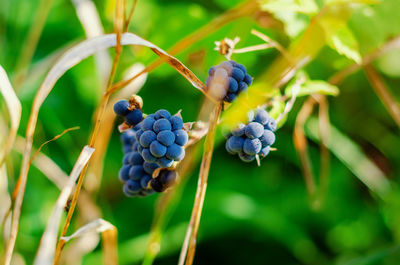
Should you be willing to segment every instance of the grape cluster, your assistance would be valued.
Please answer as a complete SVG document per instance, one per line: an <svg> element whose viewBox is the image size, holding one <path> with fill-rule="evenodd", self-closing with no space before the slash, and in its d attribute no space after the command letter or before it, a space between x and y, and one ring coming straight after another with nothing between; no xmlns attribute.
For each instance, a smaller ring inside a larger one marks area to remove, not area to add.
<svg viewBox="0 0 400 265"><path fill-rule="evenodd" d="M125 121L126 124L130 126L135 126L143 120L143 114L140 108L136 108L127 100L121 100L114 104L114 112L119 116L120 116L124 117Z"/></svg>
<svg viewBox="0 0 400 265"><path fill-rule="evenodd" d="M206 81L206 85L210 92L214 97L222 99L226 102L231 102L237 97L240 92L247 90L248 86L250 86L252 82L252 78L247 72L244 66L233 61L225 61L218 65L214 66L209 69L209 76Z"/></svg>
<svg viewBox="0 0 400 265"><path fill-rule="evenodd" d="M238 154L241 160L245 162L250 162L254 160L257 155L262 158L268 155L270 151L270 147L275 141L275 136L274 132L277 126L276 121L268 115L266 111L262 109L257 109L255 113L251 113L253 117L249 118L249 124L241 124L228 135L228 139L225 146L227 151L232 154Z"/></svg>
<svg viewBox="0 0 400 265"><path fill-rule="evenodd" d="M137 132L137 126L129 129L122 133L121 138L123 146L124 157L123 158L123 165L119 172L119 177L120 181L124 183L123 190L126 195L130 197L137 196L145 196L153 193L154 191L149 183L151 182L152 178L152 174L154 170L158 168L157 164L145 162L142 157L137 150L138 144L135 137Z"/></svg>
<svg viewBox="0 0 400 265"><path fill-rule="evenodd" d="M160 109L156 113L148 115L140 124L140 128L136 133L136 138L138 142L138 150L144 160L149 163L155 163L162 168L167 168L171 167L174 161L179 161L183 159L185 155L184 145L188 142L188 134L183 128L183 123L182 118L176 115L172 116L167 110Z"/></svg>

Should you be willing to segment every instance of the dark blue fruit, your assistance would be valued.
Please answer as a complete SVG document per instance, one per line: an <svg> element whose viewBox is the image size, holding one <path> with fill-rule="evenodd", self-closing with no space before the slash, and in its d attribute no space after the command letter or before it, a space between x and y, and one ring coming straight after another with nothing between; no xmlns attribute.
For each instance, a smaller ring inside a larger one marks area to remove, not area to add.
<svg viewBox="0 0 400 265"><path fill-rule="evenodd" d="M141 110L137 109L134 109L125 116L125 122L129 125L134 126L141 122L143 118L143 114Z"/></svg>
<svg viewBox="0 0 400 265"><path fill-rule="evenodd" d="M130 112L129 107L130 109L130 105L128 101L126 100L121 100L114 104L113 108L115 113L120 116L125 116Z"/></svg>

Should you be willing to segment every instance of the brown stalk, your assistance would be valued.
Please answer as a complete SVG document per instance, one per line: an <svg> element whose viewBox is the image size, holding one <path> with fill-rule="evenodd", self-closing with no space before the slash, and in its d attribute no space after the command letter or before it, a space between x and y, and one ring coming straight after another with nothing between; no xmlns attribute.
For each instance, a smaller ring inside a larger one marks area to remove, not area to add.
<svg viewBox="0 0 400 265"><path fill-rule="evenodd" d="M131 8L128 16L126 20L125 19L124 27L123 31L126 32L128 30L129 24L131 20L136 7L137 3L138 0L134 0L134 1Z"/></svg>
<svg viewBox="0 0 400 265"><path fill-rule="evenodd" d="M112 229L109 229L101 233L102 240L103 254L103 260L105 265L118 265L117 240L117 230L114 226Z"/></svg>
<svg viewBox="0 0 400 265"><path fill-rule="evenodd" d="M319 180L318 199L317 206L321 206L326 196L329 181L330 171L330 152L328 146L329 146L330 132L330 126L331 128L329 117L329 109L328 102L325 95L314 95L319 104L319 129L321 141L320 148L320 165L321 163Z"/></svg>
<svg viewBox="0 0 400 265"><path fill-rule="evenodd" d="M299 156L303 173L305 179L306 187L308 194L312 199L315 195L316 187L313 172L312 174L311 163L309 157L307 153L307 140L304 131L304 125L307 119L311 114L313 110L314 106L316 102L312 97L308 97L310 98L305 102L298 115L296 119L296 123L293 136L294 140L294 144L297 152Z"/></svg>
<svg viewBox="0 0 400 265"><path fill-rule="evenodd" d="M205 140L203 155L200 170L198 184L193 208L191 217L186 236L190 239L188 240L189 244L184 244L182 248L180 259L180 265L186 260L185 264L190 265L193 263L196 246L198 230L203 206L204 202L207 185L207 181L212 158L213 151L214 147L214 140L219 117L221 113L222 109L222 104L215 105L215 107L210 117L209 124L209 130Z"/></svg>
<svg viewBox="0 0 400 265"><path fill-rule="evenodd" d="M373 87L375 92L384 105L387 110L394 120L399 128L400 128L400 108L399 104L395 100L393 96L387 87L382 78L372 65L368 65L364 66L364 69L372 86Z"/></svg>

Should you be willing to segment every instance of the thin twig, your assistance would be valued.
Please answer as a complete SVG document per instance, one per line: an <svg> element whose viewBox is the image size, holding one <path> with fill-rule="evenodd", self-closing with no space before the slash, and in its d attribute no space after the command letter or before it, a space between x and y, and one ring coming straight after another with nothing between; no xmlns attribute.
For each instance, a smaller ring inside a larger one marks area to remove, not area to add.
<svg viewBox="0 0 400 265"><path fill-rule="evenodd" d="M390 40L385 44L381 47L369 54L364 57L361 64L354 64L342 70L334 75L330 78L329 79L329 83L336 85L338 85L348 76L354 73L363 67L369 64L381 56L392 50L400 48L400 36L399 36Z"/></svg>
<svg viewBox="0 0 400 265"><path fill-rule="evenodd" d="M195 200L190 221L187 232L190 236L189 244L188 246L184 244L181 253L180 260L179 264L183 264L183 262L186 258L186 265L191 265L193 262L195 251L197 238L197 234L204 202L207 185L207 181L212 158L213 151L214 145L214 141L218 120L222 110L222 104L215 105L215 107L210 117L209 127L209 131L206 137L201 165L200 170L198 183Z"/></svg>
<svg viewBox="0 0 400 265"><path fill-rule="evenodd" d="M310 98L305 102L298 115L296 119L296 123L293 135L295 148L299 156L303 173L305 179L306 187L310 199L313 199L315 195L316 187L313 172L312 174L311 163L307 154L307 142L304 131L304 125L307 119L311 114L313 110L314 106L316 102L312 97L308 97Z"/></svg>
<svg viewBox="0 0 400 265"><path fill-rule="evenodd" d="M382 78L372 65L366 65L368 66L364 66L365 71L369 79L374 90L396 123L399 128L400 128L400 108L399 104L395 100L393 96L387 87Z"/></svg>
<svg viewBox="0 0 400 265"><path fill-rule="evenodd" d="M123 31L126 32L128 30L129 24L131 20L136 7L137 3L138 0L134 0L134 1L130 10L130 12L126 20L125 19L124 27Z"/></svg>

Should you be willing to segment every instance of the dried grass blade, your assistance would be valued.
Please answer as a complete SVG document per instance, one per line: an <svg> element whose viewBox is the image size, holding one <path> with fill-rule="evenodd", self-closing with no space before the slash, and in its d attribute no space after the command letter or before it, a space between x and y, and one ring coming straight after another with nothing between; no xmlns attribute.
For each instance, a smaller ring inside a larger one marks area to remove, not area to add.
<svg viewBox="0 0 400 265"><path fill-rule="evenodd" d="M103 35L104 33L99 14L92 0L72 0L78 17L86 34L87 38L91 38ZM104 86L106 85L107 79L109 75L111 67L111 59L109 55L106 51L100 51L95 54L96 67L98 68L99 75L103 80Z"/></svg>
<svg viewBox="0 0 400 265"><path fill-rule="evenodd" d="M7 106L10 117L11 128L10 128L8 137L5 143L5 147L2 150L0 157L0 167L4 162L7 156L13 145L19 126L21 115L21 108L22 110L21 104L14 91L6 73L2 66L0 66L0 91L4 98Z"/></svg>
<svg viewBox="0 0 400 265"><path fill-rule="evenodd" d="M104 260L104 264L109 265L114 265L118 264L117 247L117 231L116 227L107 221L99 218L91 222L80 228L76 231L70 236L66 236L61 238L64 244L73 239L92 233L101 233L102 235L103 242Z"/></svg>
<svg viewBox="0 0 400 265"><path fill-rule="evenodd" d="M204 202L207 185L207 181L212 158L216 130L218 122L222 109L222 104L215 105L215 107L210 117L209 131L206 137L202 160L200 170L197 190L194 204L190 221L188 228L186 237L190 238L188 247L185 242L182 248L181 255L179 260L179 264L183 264L186 259L185 265L190 265L193 263L196 245L197 238L197 234Z"/></svg>
<svg viewBox="0 0 400 265"><path fill-rule="evenodd" d="M60 222L62 215L63 209L72 191L76 181L80 174L80 173L88 162L95 149L88 146L85 146L77 160L71 173L67 184L62 190L53 209L52 213L49 219L48 224L42 236L41 242L38 251L37 255L34 262L35 265L51 265L53 262L56 246L57 238L57 234L59 227Z"/></svg>
<svg viewBox="0 0 400 265"><path fill-rule="evenodd" d="M370 80L371 84L379 98L382 102L397 125L400 129L400 106L398 102L396 102L393 96L387 87L382 78L372 65L368 65L364 67L364 68L369 80Z"/></svg>

